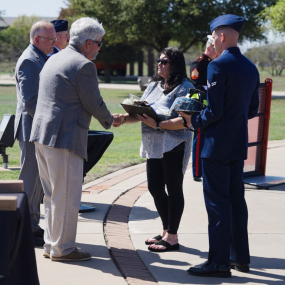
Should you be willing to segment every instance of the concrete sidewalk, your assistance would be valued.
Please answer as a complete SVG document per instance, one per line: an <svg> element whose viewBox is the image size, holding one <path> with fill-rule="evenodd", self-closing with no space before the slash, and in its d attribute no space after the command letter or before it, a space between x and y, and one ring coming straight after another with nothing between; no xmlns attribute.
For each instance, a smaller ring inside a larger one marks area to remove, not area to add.
<svg viewBox="0 0 285 285"><path fill-rule="evenodd" d="M161 223L150 195L147 190L145 164L141 164L112 173L83 186L82 202L96 207L96 211L79 215L77 234L77 246L83 250L92 253L92 260L75 263L65 263L53 262L43 257L43 250L36 247L36 254L39 277L42 285L58 284L62 285L93 284L161 284L249 284L285 284L285 223L284 219L285 207L285 185L275 186L268 190L247 189L246 195L249 211L249 233L251 256L251 273L242 273L232 270L232 278L227 279L213 278L200 278L189 275L186 271L190 266L204 262L207 257L208 247L207 218L202 191L202 183L193 182L190 163L186 173L184 183L185 207L179 231L180 250L176 252L154 253L148 251L144 241L148 238L161 233ZM285 176L284 164L285 158L285 141L270 142L267 157L267 175L280 176ZM44 215L41 219L41 226L44 227Z"/></svg>

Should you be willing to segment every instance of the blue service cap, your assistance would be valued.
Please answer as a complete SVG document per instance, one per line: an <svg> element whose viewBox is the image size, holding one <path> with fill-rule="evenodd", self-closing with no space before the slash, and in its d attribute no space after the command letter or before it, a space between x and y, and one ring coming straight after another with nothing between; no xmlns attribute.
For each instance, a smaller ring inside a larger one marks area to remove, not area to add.
<svg viewBox="0 0 285 285"><path fill-rule="evenodd" d="M50 22L54 25L54 27L56 32L67 31L68 29L68 21L64 20L54 20Z"/></svg>
<svg viewBox="0 0 285 285"><path fill-rule="evenodd" d="M244 18L236 15L230 14L228 14L217 17L216 19L212 20L210 24L210 29L212 33L213 31L213 30L220 26L228 26L232 28L238 32L239 34L244 23Z"/></svg>

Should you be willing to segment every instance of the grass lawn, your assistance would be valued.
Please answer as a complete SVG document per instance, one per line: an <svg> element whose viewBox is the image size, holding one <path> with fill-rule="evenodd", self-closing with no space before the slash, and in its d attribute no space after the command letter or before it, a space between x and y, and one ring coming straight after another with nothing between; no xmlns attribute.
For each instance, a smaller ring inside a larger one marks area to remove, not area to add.
<svg viewBox="0 0 285 285"><path fill-rule="evenodd" d="M111 128L110 131L114 133L114 139L113 141L101 159L93 169L88 174L85 182L91 181L98 177L105 175L118 169L143 162L146 160L139 158L139 151L141 140L140 124L134 124L132 125L124 125L118 128ZM285 139L285 99L272 99L269 140L278 140ZM16 106L16 92L14 86L0 86L0 119L2 119L3 114L15 114ZM130 90L120 90L102 89L101 93L111 113L122 113L125 111L120 107L120 103L129 96ZM15 167L19 166L20 151L19 149L18 142L16 141L13 148L7 148L7 153L9 156L9 167ZM0 179L18 179L19 171L0 171ZM94 119L92 119L90 130L104 130L100 124ZM131 91L132 94L140 96L143 92ZM2 165L2 156L0 156L0 165Z"/></svg>
<svg viewBox="0 0 285 285"><path fill-rule="evenodd" d="M85 183L96 178L107 174L121 168L140 163L146 160L139 157L139 151L141 140L140 124L133 124L131 125L124 125L119 128L112 128L108 131L114 132L114 139L113 141L101 159L93 169L88 174ZM124 109L119 105L123 100L129 96L130 90L120 90L102 89L101 93L111 113L124 113ZM2 119L3 114L15 114L16 106L16 94L15 87L10 87L0 86L0 118ZM6 152L9 156L9 167L14 167L19 166L20 151L17 140L12 148L7 148ZM19 171L0 171L0 179L18 179ZM105 130L93 117L90 128L92 130ZM131 93L141 97L142 92L136 91L131 91ZM2 156L0 156L0 164L2 167Z"/></svg>
<svg viewBox="0 0 285 285"><path fill-rule="evenodd" d="M263 83L266 78L271 78L273 81L273 88L272 86L273 91L284 91L285 93L285 76L274 76L274 77L267 71L263 71L259 70L260 76L260 82Z"/></svg>

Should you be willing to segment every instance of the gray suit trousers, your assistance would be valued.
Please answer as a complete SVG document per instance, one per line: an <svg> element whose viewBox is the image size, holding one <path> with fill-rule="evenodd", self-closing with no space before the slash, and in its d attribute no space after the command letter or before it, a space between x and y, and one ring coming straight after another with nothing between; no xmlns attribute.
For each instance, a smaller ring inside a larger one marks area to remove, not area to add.
<svg viewBox="0 0 285 285"><path fill-rule="evenodd" d="M24 191L27 195L30 209L31 224L32 228L32 233L40 229L39 223L40 217L40 204L42 200L43 196L43 191L40 179L39 174L38 166L35 153L35 144L25 141L19 141L19 145L21 150L21 169L20 174L18 179L23 180L24 184Z"/></svg>

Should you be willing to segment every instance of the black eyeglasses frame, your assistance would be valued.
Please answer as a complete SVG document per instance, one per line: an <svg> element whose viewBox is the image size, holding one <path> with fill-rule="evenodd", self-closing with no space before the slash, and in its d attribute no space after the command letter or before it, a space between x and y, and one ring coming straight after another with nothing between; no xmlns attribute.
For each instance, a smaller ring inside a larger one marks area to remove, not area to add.
<svg viewBox="0 0 285 285"><path fill-rule="evenodd" d="M92 40L93 43L97 43L98 44L98 48L101 48L103 44L102 40L101 42L94 40Z"/></svg>
<svg viewBox="0 0 285 285"><path fill-rule="evenodd" d="M171 62L167 61L169 60L157 58L157 60L156 60L158 64L161 63L162 65L166 65Z"/></svg>

